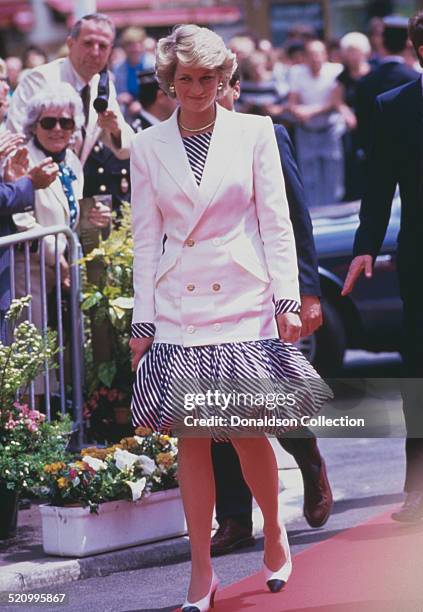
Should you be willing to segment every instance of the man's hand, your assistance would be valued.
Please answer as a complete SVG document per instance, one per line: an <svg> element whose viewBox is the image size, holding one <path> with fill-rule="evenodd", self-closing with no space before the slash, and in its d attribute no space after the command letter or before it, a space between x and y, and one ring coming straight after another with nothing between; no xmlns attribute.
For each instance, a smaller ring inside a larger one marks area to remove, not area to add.
<svg viewBox="0 0 423 612"><path fill-rule="evenodd" d="M321 305L319 297L306 295L301 297L301 306L300 317L302 325L301 332L301 337L306 337L312 334L322 325L323 319Z"/></svg>
<svg viewBox="0 0 423 612"><path fill-rule="evenodd" d="M284 341L294 343L298 341L300 337L301 333L301 320L299 315L291 312L292 313L285 313L277 315L276 318L279 333L279 337Z"/></svg>
<svg viewBox="0 0 423 612"><path fill-rule="evenodd" d="M4 178L5 182L13 182L21 178L27 174L29 165L29 158L28 149L24 147L17 150L16 153L8 158L5 165Z"/></svg>
<svg viewBox="0 0 423 612"><path fill-rule="evenodd" d="M104 204L100 202L96 202L95 206L89 210L88 216L88 220L95 226L99 228L109 227L112 219L112 213L109 207Z"/></svg>
<svg viewBox="0 0 423 612"><path fill-rule="evenodd" d="M0 136L0 161L4 159L19 147L25 141L25 137L20 134L11 133L10 131L6 130Z"/></svg>
<svg viewBox="0 0 423 612"><path fill-rule="evenodd" d="M131 365L132 371L136 371L139 362L142 357L150 348L153 342L154 338L149 337L147 338L131 338L129 342L130 349L132 354Z"/></svg>
<svg viewBox="0 0 423 612"><path fill-rule="evenodd" d="M99 127L108 131L117 139L120 139L121 135L121 132L118 121L118 118L115 112L111 110L107 110L102 113L98 113L98 123Z"/></svg>
<svg viewBox="0 0 423 612"><path fill-rule="evenodd" d="M341 295L344 296L350 293L353 289L360 275L364 271L366 278L371 278L373 273L373 259L371 255L361 255L354 258L351 263L345 280Z"/></svg>
<svg viewBox="0 0 423 612"><path fill-rule="evenodd" d="M50 186L50 185L56 178L59 172L59 168L57 164L53 162L52 158L49 157L44 159L41 163L34 167L28 172L28 176L32 181L35 189L44 189Z"/></svg>

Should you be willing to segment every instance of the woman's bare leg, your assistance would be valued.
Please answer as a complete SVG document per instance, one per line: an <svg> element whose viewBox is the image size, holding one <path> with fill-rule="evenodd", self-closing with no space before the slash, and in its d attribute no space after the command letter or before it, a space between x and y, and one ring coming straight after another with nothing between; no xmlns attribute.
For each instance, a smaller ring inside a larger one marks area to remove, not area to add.
<svg viewBox="0 0 423 612"><path fill-rule="evenodd" d="M268 439L264 437L256 438L235 438L231 440L239 457L243 474L246 481L263 514L265 543L265 563L268 568L273 571L279 570L289 555L289 546L284 528L279 519L278 506L278 467L273 449Z"/></svg>
<svg viewBox="0 0 423 612"><path fill-rule="evenodd" d="M210 554L211 528L215 501L215 485L211 455L211 440L202 438L180 438L178 444L178 476L187 523L190 541L192 568L191 578L188 593L188 600L192 603L202 599L207 593L211 583L212 575L212 568Z"/></svg>

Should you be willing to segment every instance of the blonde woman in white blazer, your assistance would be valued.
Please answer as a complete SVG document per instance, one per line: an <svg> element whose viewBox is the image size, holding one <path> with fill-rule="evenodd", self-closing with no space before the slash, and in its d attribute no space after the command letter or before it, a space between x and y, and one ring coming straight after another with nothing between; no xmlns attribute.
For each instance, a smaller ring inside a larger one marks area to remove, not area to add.
<svg viewBox="0 0 423 612"><path fill-rule="evenodd" d="M38 165L48 155L59 165L59 174L49 187L35 191L35 205L32 211L14 214L13 219L18 231L24 231L38 227L46 227L56 225L66 225L76 230L79 220L79 207L78 202L83 193L83 173L81 162L71 149L74 135L84 122L82 103L80 97L70 85L64 83L58 91L48 90L33 97L27 107L26 122L23 130L29 139L28 146L30 166ZM33 323L39 327L42 326L39 250L31 254L30 272ZM55 284L55 236L45 237L46 281L47 294L53 289ZM25 282L25 263L23 253L17 252L15 262L16 297L26 295ZM68 286L68 266L65 255L67 239L61 234L58 238L58 252L61 264L63 285ZM110 213L106 206L99 205L90 219L100 227L110 222ZM35 388L36 395L44 391L41 377L36 381Z"/></svg>
<svg viewBox="0 0 423 612"><path fill-rule="evenodd" d="M189 380L195 386L204 378L226 377L234 381L242 379L282 379L289 375L319 377L293 345L300 335L298 274L294 242L276 141L271 119L232 113L215 104L218 94L223 92L236 66L235 56L226 48L221 38L206 28L190 25L177 27L169 37L159 40L156 67L159 83L180 105L170 119L137 135L133 140L131 158L135 298L131 347L137 373L132 406L134 424L164 431L177 427L185 407L174 401L179 381ZM183 612L202 612L211 608L218 583L210 562L210 537L214 499L214 482L210 449L210 431L205 428L196 431L200 437L182 436L179 440L179 478L191 543L192 575ZM264 515L265 550L263 568L264 581L271 592L279 592L288 579L292 567L286 531L278 520L278 471L273 451L267 437L233 437L246 480ZM318 403L310 400L298 407L299 412L316 412Z"/></svg>

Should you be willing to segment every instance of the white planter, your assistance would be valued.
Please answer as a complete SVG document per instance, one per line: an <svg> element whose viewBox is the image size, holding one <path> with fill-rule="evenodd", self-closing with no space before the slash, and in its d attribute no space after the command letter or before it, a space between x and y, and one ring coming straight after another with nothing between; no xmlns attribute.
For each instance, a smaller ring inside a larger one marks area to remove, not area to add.
<svg viewBox="0 0 423 612"><path fill-rule="evenodd" d="M136 502L123 500L107 502L99 505L98 514L90 513L89 508L75 507L61 507L46 505L41 505L43 544L44 551L48 554L63 556L81 557L182 535L187 531L179 487L161 492L153 493L149 496Z"/></svg>

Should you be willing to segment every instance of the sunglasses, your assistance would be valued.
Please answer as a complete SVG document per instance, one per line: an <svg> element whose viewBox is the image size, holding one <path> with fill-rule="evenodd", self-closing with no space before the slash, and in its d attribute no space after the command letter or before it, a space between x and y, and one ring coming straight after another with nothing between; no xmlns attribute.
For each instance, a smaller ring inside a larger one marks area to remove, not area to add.
<svg viewBox="0 0 423 612"><path fill-rule="evenodd" d="M73 130L75 127L75 122L73 118L62 117L58 118L54 117L44 117L38 121L42 128L46 130L51 130L55 127L58 122L61 129L66 130Z"/></svg>

